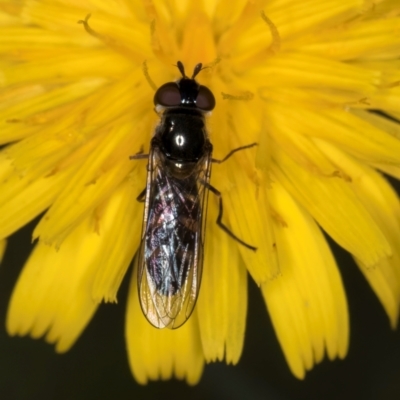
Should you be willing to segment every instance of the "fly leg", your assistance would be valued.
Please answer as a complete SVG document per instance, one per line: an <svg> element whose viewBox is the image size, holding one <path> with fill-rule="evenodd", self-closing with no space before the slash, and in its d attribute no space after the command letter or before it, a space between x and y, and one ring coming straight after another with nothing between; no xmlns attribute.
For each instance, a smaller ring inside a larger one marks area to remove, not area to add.
<svg viewBox="0 0 400 400"><path fill-rule="evenodd" d="M137 153L136 154L129 156L130 160L137 160L144 159L148 159L149 155L150 154L145 154L143 153L143 149L142 149ZM146 192L146 188L144 188L141 193L140 193L136 199L139 202L144 202L145 200Z"/></svg>
<svg viewBox="0 0 400 400"><path fill-rule="evenodd" d="M130 156L129 159L131 160L148 159L149 155L150 154L144 154L143 151L143 147L139 152L135 154Z"/></svg>
<svg viewBox="0 0 400 400"><path fill-rule="evenodd" d="M134 156L129 156L129 159L132 160L140 160L149 159L149 155L143 153L143 145L139 152L133 155ZM140 203L144 203L144 202L146 198L146 188L144 188L140 193L138 197L136 197L136 200Z"/></svg>
<svg viewBox="0 0 400 400"><path fill-rule="evenodd" d="M146 188L144 188L141 193L137 196L136 200L139 202L145 202L146 192Z"/></svg>
<svg viewBox="0 0 400 400"><path fill-rule="evenodd" d="M230 151L224 158L220 160L212 158L212 162L220 164L221 163L222 163L228 159L235 153L239 151L254 147L255 146L257 146L257 143L252 143L252 144L241 146Z"/></svg>
<svg viewBox="0 0 400 400"><path fill-rule="evenodd" d="M258 249L255 247L250 245L239 238L222 222L223 211L223 207L222 194L218 190L208 183L201 180L201 184L216 195L219 199L219 212L216 223L219 227L231 237L238 242L244 246L251 250L255 251ZM228 159L234 154L239 151L254 147L258 143L252 143L248 145L241 146L230 151L224 158L220 160L212 158L211 161L218 164L222 163Z"/></svg>
<svg viewBox="0 0 400 400"><path fill-rule="evenodd" d="M219 227L232 238L242 245L251 250L255 251L258 249L257 248L251 245L250 245L242 240L237 236L222 222L223 212L223 205L222 194L218 190L208 183L202 180L199 180L202 185L207 189L217 196L219 200L219 211L216 222ZM241 150L239 149L234 149L237 150Z"/></svg>

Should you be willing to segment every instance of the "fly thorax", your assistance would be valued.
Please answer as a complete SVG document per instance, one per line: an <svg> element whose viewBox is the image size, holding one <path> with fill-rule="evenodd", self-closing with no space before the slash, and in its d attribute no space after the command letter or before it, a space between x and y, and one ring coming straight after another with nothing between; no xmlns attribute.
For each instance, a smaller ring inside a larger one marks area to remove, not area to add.
<svg viewBox="0 0 400 400"><path fill-rule="evenodd" d="M182 112L182 109L180 113L170 113L164 116L163 123L158 127L157 131L161 144L161 150L165 155L169 159L184 163L187 162L197 162L204 154L206 139L206 133L203 114L189 110Z"/></svg>

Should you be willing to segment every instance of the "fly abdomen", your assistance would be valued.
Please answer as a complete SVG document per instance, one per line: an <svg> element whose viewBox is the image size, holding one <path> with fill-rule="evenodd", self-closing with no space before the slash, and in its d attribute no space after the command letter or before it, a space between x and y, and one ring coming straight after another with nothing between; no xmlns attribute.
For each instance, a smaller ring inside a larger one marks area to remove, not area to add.
<svg viewBox="0 0 400 400"><path fill-rule="evenodd" d="M198 201L196 181L190 178L180 181L172 181L164 177L163 181L156 186L160 191L154 196L153 206L149 216L149 226L152 232L146 238L146 247L145 262L148 266L148 271L155 285L156 291L163 296L174 295L181 290L187 279L189 269L193 264L196 252L198 229L198 220L201 213L200 205Z"/></svg>

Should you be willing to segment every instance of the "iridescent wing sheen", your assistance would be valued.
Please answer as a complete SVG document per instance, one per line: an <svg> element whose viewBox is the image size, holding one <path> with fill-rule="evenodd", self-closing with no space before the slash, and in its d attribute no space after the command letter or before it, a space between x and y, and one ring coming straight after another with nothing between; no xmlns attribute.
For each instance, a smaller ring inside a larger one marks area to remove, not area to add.
<svg viewBox="0 0 400 400"><path fill-rule="evenodd" d="M210 177L211 157L211 152L206 153L204 157L197 163L190 175L183 178L170 176L163 160L163 156L157 146L153 146L149 155L149 160L142 239L139 253L138 270L139 300L144 314L150 323L158 328L178 328L189 318L193 310L197 299L200 286L202 272L206 211L208 190L200 182L208 182Z"/></svg>

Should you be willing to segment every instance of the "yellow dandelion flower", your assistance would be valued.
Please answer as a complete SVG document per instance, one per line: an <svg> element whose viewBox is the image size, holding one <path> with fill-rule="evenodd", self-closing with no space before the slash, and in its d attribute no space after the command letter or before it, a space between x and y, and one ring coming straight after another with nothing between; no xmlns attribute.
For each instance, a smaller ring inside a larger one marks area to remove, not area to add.
<svg viewBox="0 0 400 400"><path fill-rule="evenodd" d="M400 127L394 119L400 119L400 8L397 0L325 0L214 1L54 0L9 0L0 3L0 125L0 143L7 145L0 153L0 253L4 253L4 239L44 211L32 235L38 242L24 267L10 301L6 326L10 335L44 336L61 353L73 346L101 302L116 302L118 289L139 246L144 205L134 201L145 185L146 162L128 158L143 149L146 153L158 118L151 105L155 88L179 78L176 61L181 60L189 72L199 62L207 66L196 79L214 92L218 105L207 120L215 158L221 159L233 149L257 141L257 148L238 153L223 164L214 167L211 182L222 194L224 201L224 221L231 231L259 248L255 253L234 241L217 227L218 199L210 193L202 286L196 308L188 322L178 330L156 329L148 323L139 307L136 276L133 272L126 316L126 336L129 362L137 382L176 377L194 385L199 379L205 362L225 359L227 363L237 363L242 352L247 306L247 272L260 287L289 367L299 379L327 354L330 359L346 356L349 332L347 303L339 271L322 233L322 229L353 256L383 306L393 327L397 324L400 295L400 201L381 172L400 178ZM91 19L76 23L91 13Z"/></svg>

